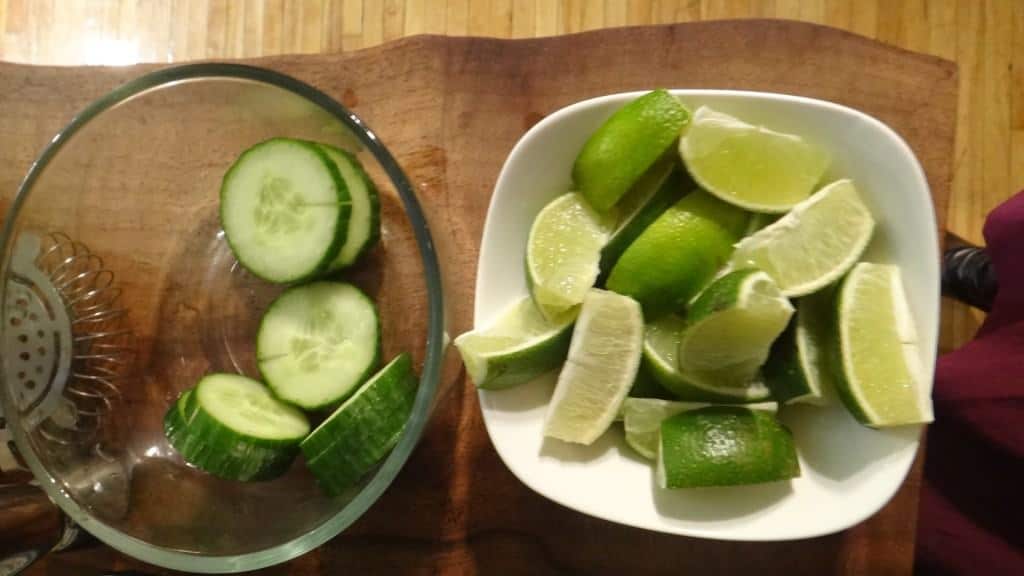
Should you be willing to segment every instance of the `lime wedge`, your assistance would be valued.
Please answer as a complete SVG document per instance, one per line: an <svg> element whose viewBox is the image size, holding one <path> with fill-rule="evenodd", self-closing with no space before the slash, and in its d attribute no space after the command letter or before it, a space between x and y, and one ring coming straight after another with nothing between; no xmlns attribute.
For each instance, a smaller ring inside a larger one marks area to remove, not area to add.
<svg viewBox="0 0 1024 576"><path fill-rule="evenodd" d="M629 397L624 400L621 410L626 441L637 453L646 458L656 461L661 424L665 419L685 411L705 408L712 405L707 403L682 402L648 398L635 398ZM771 412L777 412L777 405L774 401L765 403L751 404L744 406L752 410L765 410Z"/></svg>
<svg viewBox="0 0 1024 576"><path fill-rule="evenodd" d="M630 296L640 302L647 320L654 320L668 313L681 311L690 299L711 279L732 253L733 245L746 227L749 214L696 189L668 209L656 220L627 248L613 268L606 283L608 289Z"/></svg>
<svg viewBox="0 0 1024 576"><path fill-rule="evenodd" d="M575 319L575 309L554 321L548 319L540 313L530 297L526 297L512 305L490 326L462 334L453 341L459 351L471 380L481 389L501 389L528 382L541 375L558 367L566 357L571 336L571 328Z"/></svg>
<svg viewBox="0 0 1024 576"><path fill-rule="evenodd" d="M828 341L834 319L834 290L826 289L797 300L795 317L784 332L773 344L769 357L762 371L765 383L770 388L773 398L781 403L806 403L818 405L825 405L832 399L834 387L827 366Z"/></svg>
<svg viewBox="0 0 1024 576"><path fill-rule="evenodd" d="M812 293L838 280L858 261L871 239L874 228L874 220L868 208L863 204L851 180L839 180L825 187L777 221L739 242L730 260L734 267L755 266L770 274L785 295L795 297Z"/></svg>
<svg viewBox="0 0 1024 576"><path fill-rule="evenodd" d="M643 321L641 309L633 299L606 291L593 289L587 293L574 328L567 360L561 371L549 406L544 429L545 436L576 443L590 444L606 431L616 416L622 402L634 381L640 363L643 335Z"/></svg>
<svg viewBox="0 0 1024 576"><path fill-rule="evenodd" d="M662 421L656 473L659 486L663 488L682 488L754 484L788 479L800 476L800 467L791 433L769 412L738 407L717 406L683 412Z"/></svg>
<svg viewBox="0 0 1024 576"><path fill-rule="evenodd" d="M676 141L689 118L689 113L676 98L664 90L656 90L640 97L618 110L593 133L584 145L574 164L572 174L574 182L593 207L602 212L610 209L658 159Z"/></svg>
<svg viewBox="0 0 1024 576"><path fill-rule="evenodd" d="M809 196L829 165L828 155L796 135L781 133L747 123L702 105L695 113L691 123L680 140L680 153L690 173L701 187L727 202L755 212L778 213L784 212Z"/></svg>
<svg viewBox="0 0 1024 576"><path fill-rule="evenodd" d="M691 304L687 327L680 341L678 361L682 373L700 376L702 380L713 383L722 388L747 387L757 377L759 369L767 359L772 343L783 332L793 313L793 307L766 273L755 269L743 269L729 273L712 283Z"/></svg>
<svg viewBox="0 0 1024 576"><path fill-rule="evenodd" d="M916 330L906 300L899 269L895 266L861 263L854 267L842 284L837 299L837 331L830 359L837 389L845 405L860 422L873 427L894 426L930 422L933 418L930 389L919 353Z"/></svg>
<svg viewBox="0 0 1024 576"><path fill-rule="evenodd" d="M693 188L692 182L680 167L678 157L674 154L665 156L648 171L616 206L615 211L618 216L618 223L609 240L601 252L599 284L606 280L608 275L620 257L642 232L670 207L682 198L684 194Z"/></svg>
<svg viewBox="0 0 1024 576"><path fill-rule="evenodd" d="M600 251L608 239L611 228L607 218L601 216L590 207L582 196L576 193L569 193L558 197L542 209L533 222L529 235L526 262L528 279L532 296L543 313L550 318L557 318L573 307L581 303L588 290L593 286L599 271Z"/></svg>
<svg viewBox="0 0 1024 576"><path fill-rule="evenodd" d="M713 374L707 377L709 381L704 381L699 374L684 374L680 371L677 360L679 345L687 322L677 315L669 315L646 325L641 374L650 376L663 388L669 391L679 399L694 402L716 402L735 403L756 402L770 398L770 390L756 378L744 387L724 387L716 385Z"/></svg>

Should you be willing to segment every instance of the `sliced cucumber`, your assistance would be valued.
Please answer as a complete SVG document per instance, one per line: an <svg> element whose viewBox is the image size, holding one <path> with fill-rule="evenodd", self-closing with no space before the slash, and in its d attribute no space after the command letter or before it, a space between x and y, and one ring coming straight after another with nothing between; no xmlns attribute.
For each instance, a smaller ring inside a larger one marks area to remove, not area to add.
<svg viewBox="0 0 1024 576"><path fill-rule="evenodd" d="M291 288L279 296L264 314L257 336L256 349L258 367L265 380L278 398L309 410L328 408L340 402L370 375L377 365L380 351L380 334L377 310L372 301L356 287L346 283L322 281Z"/></svg>
<svg viewBox="0 0 1024 576"><path fill-rule="evenodd" d="M324 272L337 256L346 236L352 206L348 191L337 167L319 147L313 143L281 138L275 138L256 145L242 153L224 176L220 194L220 217L228 243L237 260L254 275L272 282L286 283L307 279Z"/></svg>
<svg viewBox="0 0 1024 576"><path fill-rule="evenodd" d="M287 469L297 452L299 444L309 432L309 423L302 412L278 400L260 382L235 374L211 374L204 377L193 391L185 392L164 417L165 432L170 442L186 461L214 475L235 480L260 480L275 477Z"/></svg>
<svg viewBox="0 0 1024 576"><path fill-rule="evenodd" d="M404 353L396 357L347 400L304 440L300 446L308 466L325 492L336 496L355 483L391 450L397 442L411 413L416 394L416 381L409 355Z"/></svg>
<svg viewBox="0 0 1024 576"><path fill-rule="evenodd" d="M355 156L345 150L325 144L318 145L334 163L344 181L351 200L351 214L349 219L346 237L337 255L328 267L328 271L335 271L351 266L355 261L378 241L380 232L380 207L378 194L375 186Z"/></svg>

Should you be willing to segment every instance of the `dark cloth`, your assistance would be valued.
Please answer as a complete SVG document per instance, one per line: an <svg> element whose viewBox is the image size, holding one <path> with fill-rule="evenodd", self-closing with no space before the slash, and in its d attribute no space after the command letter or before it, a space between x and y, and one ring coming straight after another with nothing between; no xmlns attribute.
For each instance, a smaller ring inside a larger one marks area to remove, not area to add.
<svg viewBox="0 0 1024 576"><path fill-rule="evenodd" d="M916 572L921 575L1024 575L1024 390L1024 190L990 213L983 232L999 285L991 311L974 340L958 350L938 359L934 390L935 422L929 427L917 535Z"/></svg>

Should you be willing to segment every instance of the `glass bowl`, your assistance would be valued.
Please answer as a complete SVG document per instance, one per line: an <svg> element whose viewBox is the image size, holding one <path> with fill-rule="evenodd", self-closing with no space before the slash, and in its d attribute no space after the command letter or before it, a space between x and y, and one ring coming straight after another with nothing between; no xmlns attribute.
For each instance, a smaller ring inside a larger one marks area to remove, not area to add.
<svg viewBox="0 0 1024 576"><path fill-rule="evenodd" d="M186 571L229 572L259 568L294 558L327 541L355 521L388 487L419 439L437 397L443 350L443 302L438 260L421 206L396 160L367 126L325 93L283 74L249 66L209 63L163 69L129 82L91 104L54 137L30 169L7 216L2 235L2 273L3 411L21 456L49 496L79 525L118 550L152 564ZM258 378L254 360L254 335L263 309L283 288L252 277L235 262L222 233L218 215L218 191L223 174L240 151L276 135L336 144L356 154L380 191L382 232L378 246L341 277L362 287L379 305L384 362L403 350L409 352L421 377L413 414L396 448L351 491L333 499L322 495L300 457L283 477L271 481L246 483L217 479L186 465L164 439L161 417L181 392L210 370L238 372Z"/></svg>

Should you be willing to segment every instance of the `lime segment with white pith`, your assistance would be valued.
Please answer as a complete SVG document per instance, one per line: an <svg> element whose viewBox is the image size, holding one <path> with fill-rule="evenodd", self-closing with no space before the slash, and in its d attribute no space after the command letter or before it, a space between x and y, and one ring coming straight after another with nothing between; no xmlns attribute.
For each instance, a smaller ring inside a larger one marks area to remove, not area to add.
<svg viewBox="0 0 1024 576"><path fill-rule="evenodd" d="M694 114L692 121L680 140L679 150L689 172L701 187L724 201L754 212L778 213L785 212L809 196L829 165L829 159L826 153L799 136L771 130L762 126L753 125L703 105Z"/></svg>
<svg viewBox="0 0 1024 576"><path fill-rule="evenodd" d="M542 315L530 297L525 297L506 309L497 320L489 326L460 335L453 341L460 353L470 378L479 389L501 389L524 383L558 367L567 355L576 309L553 321Z"/></svg>
<svg viewBox="0 0 1024 576"><path fill-rule="evenodd" d="M836 302L836 331L831 351L830 364L840 396L851 413L864 424L876 427L893 426L930 422L933 418L930 388L920 356L916 331L906 298L899 269L895 266L867 263L861 263L854 267L841 285Z"/></svg>
<svg viewBox="0 0 1024 576"><path fill-rule="evenodd" d="M678 359L681 372L700 376L722 388L748 387L757 376L760 368L767 359L772 344L785 328L793 313L793 307L766 273L755 269L744 269L729 273L709 285L695 300L689 310L688 325L681 338Z"/></svg>
<svg viewBox="0 0 1024 576"><path fill-rule="evenodd" d="M763 383L755 379L744 387L724 387L716 384L713 375L703 380L699 374L684 374L680 371L678 361L678 349L687 322L677 315L669 315L646 325L645 330L644 350L641 372L654 380L663 388L670 391L677 399L694 402L714 402L739 403L763 401L770 397L770 392Z"/></svg>
<svg viewBox="0 0 1024 576"><path fill-rule="evenodd" d="M858 261L871 240L875 224L871 212L861 199L853 181L843 179L826 186L780 219L740 241L731 257L732 267L754 266L768 273L786 296L797 297L812 293L838 280Z"/></svg>
<svg viewBox="0 0 1024 576"><path fill-rule="evenodd" d="M557 318L581 303L588 290L594 285L599 272L600 253L608 239L612 227L610 218L598 214L579 193L572 192L558 197L543 208L534 220L529 234L526 259L527 277L532 297L543 313L550 318Z"/></svg>
<svg viewBox="0 0 1024 576"><path fill-rule="evenodd" d="M605 432L617 415L622 402L634 382L640 364L643 336L643 318L639 304L631 298L599 289L592 289L586 295L574 328L567 360L560 373L548 410L544 427L545 436L573 443L590 444Z"/></svg>

